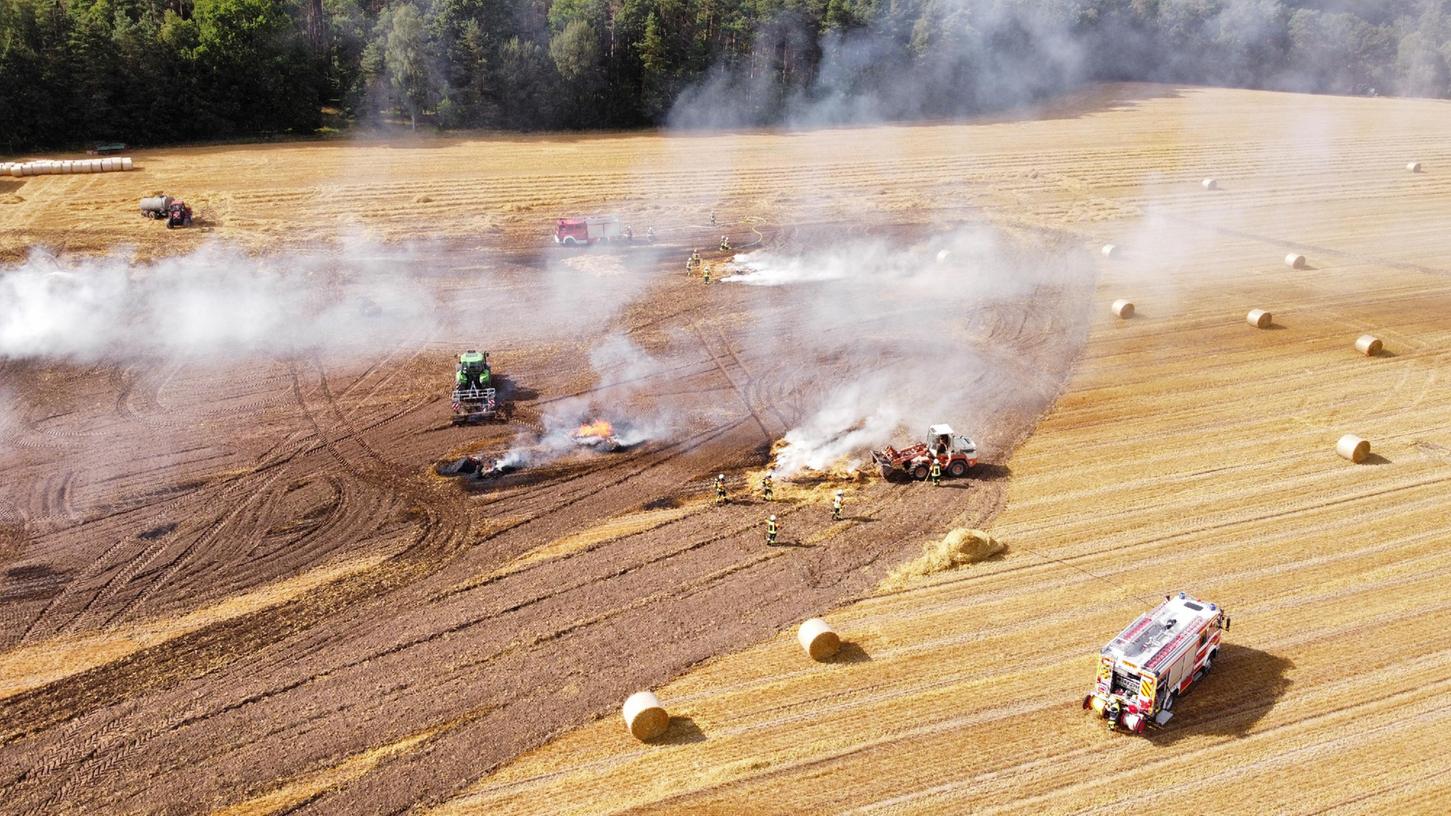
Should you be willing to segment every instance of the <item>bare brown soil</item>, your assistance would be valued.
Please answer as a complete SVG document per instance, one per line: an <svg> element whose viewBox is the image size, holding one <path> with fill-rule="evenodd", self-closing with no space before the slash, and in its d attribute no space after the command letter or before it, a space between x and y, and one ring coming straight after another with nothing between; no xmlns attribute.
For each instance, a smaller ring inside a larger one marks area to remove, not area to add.
<svg viewBox="0 0 1451 816"><path fill-rule="evenodd" d="M608 328L557 342L491 348L497 369L519 388L512 423L459 428L448 423L451 355L488 337L399 344L374 360L354 363L310 356L219 365L202 362L82 366L9 361L0 370L16 405L16 424L0 458L0 518L8 527L0 569L0 788L5 812L185 812L237 805L241 812L393 812L454 796L504 762L568 728L613 710L630 691L660 684L707 657L748 646L809 615L863 594L928 535L955 526L985 526L1002 507L1007 470L997 464L942 489L869 482L855 490L848 520L835 524L821 504L785 498L771 505L745 494L745 475L765 464L770 447L814 402L809 392L852 375L854 360L820 368L820 361L754 355L739 336L776 307L771 289L704 285L677 272L689 239L708 244L716 229L682 227L663 247L650 291ZM461 451L501 451L556 401L598 390L588 351L605 331L623 331L646 349L690 340L688 361L633 386L621 412L665 402L685 412L680 432L615 454L585 453L493 481L473 483L436 476L433 463ZM973 384L990 390L1033 370L1036 385L980 440L988 463L1002 462L1054 397L1082 336L1084 290L1048 290L1029 305L965 313L962 322L1014 364ZM555 256L535 239L498 235L477 246L439 247L432 282L454 302L499 303ZM248 156L304 161L345 148L320 146L188 151L192 163ZM737 241L800 249L803 232L736 218ZM185 249L199 236L147 234L143 255ZM1022 263L1037 263L1055 238L1019 231ZM735 496L721 508L707 500L713 475L728 471ZM781 517L782 545L765 547L763 520L770 511ZM208 201L232 200L226 177L206 176ZM55 237L40 224L18 232L21 242ZM399 175L428 158L420 150L402 153ZM249 210L240 206L227 217L244 237ZM50 179L41 177L20 192L34 197Z"/></svg>

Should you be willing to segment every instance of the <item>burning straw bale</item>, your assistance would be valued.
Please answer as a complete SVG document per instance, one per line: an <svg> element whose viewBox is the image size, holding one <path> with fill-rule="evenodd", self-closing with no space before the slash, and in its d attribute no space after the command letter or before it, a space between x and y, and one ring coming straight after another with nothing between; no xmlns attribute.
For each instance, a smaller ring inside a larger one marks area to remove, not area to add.
<svg viewBox="0 0 1451 816"><path fill-rule="evenodd" d="M882 583L882 589L899 589L905 587L913 579L956 569L962 566L987 560L1006 552L1006 545L981 530L965 528L955 528L940 540L925 543L922 556L893 570Z"/></svg>
<svg viewBox="0 0 1451 816"><path fill-rule="evenodd" d="M775 462L776 455L786 446L785 440L777 440L772 447L772 463L765 469L748 472L745 477L747 485L752 495L760 496L765 475L770 474L773 480L773 496L776 501L815 503L829 503L835 490L840 489L860 488L881 477L875 467L863 467L847 461L841 461L824 470L806 468L786 478L779 476Z"/></svg>

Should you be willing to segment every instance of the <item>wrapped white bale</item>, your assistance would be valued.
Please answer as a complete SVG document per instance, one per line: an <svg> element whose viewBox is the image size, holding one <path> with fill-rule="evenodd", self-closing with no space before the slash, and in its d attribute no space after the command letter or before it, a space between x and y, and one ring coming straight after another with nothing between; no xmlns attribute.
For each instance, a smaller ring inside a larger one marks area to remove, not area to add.
<svg viewBox="0 0 1451 816"><path fill-rule="evenodd" d="M1135 309L1134 305L1131 301L1124 299L1118 299L1113 302L1112 309L1114 315L1122 319L1127 319L1132 317Z"/></svg>
<svg viewBox="0 0 1451 816"><path fill-rule="evenodd" d="M1213 178L1205 178L1201 183L1203 188L1206 190L1217 190L1219 186L1217 180Z"/></svg>
<svg viewBox="0 0 1451 816"><path fill-rule="evenodd" d="M112 158L107 158L102 160L102 170L107 172L114 171L119 169L119 160Z"/></svg>
<svg viewBox="0 0 1451 816"><path fill-rule="evenodd" d="M129 157L123 157L121 160L121 170L129 171L133 169L133 159Z"/></svg>
<svg viewBox="0 0 1451 816"><path fill-rule="evenodd" d="M1113 258L1118 252L1118 247L1113 244L1105 244L1101 249L1101 253L1104 257Z"/></svg>
<svg viewBox="0 0 1451 816"><path fill-rule="evenodd" d="M1367 458L1370 452L1370 446L1369 442L1353 434L1346 434L1339 439L1336 448L1338 455L1353 462L1358 464Z"/></svg>
<svg viewBox="0 0 1451 816"><path fill-rule="evenodd" d="M104 169L104 160L100 159L94 159L88 161L90 172L102 172Z"/></svg>
<svg viewBox="0 0 1451 816"><path fill-rule="evenodd" d="M803 622L798 630L798 641L805 652L814 660L821 661L829 659L837 653L841 645L839 636L826 621L820 618L812 618Z"/></svg>
<svg viewBox="0 0 1451 816"><path fill-rule="evenodd" d="M1382 351L1383 347L1382 341L1373 335L1367 334L1359 337L1354 344L1357 351L1366 356L1376 356Z"/></svg>
<svg viewBox="0 0 1451 816"><path fill-rule="evenodd" d="M1414 161L1407 164L1406 167L1407 171L1414 173L1418 173L1422 172L1422 162Z"/></svg>
<svg viewBox="0 0 1451 816"><path fill-rule="evenodd" d="M622 714L627 728L636 739L643 741L651 739L665 732L669 725L669 715L661 705L656 695L649 691L639 691L627 698L622 707Z"/></svg>
<svg viewBox="0 0 1451 816"><path fill-rule="evenodd" d="M1295 269L1301 269L1306 268L1307 264L1305 256L1294 253L1290 253L1285 256L1285 264Z"/></svg>
<svg viewBox="0 0 1451 816"><path fill-rule="evenodd" d="M947 262L951 256L951 251L944 249L936 253L936 260L939 264Z"/></svg>
<svg viewBox="0 0 1451 816"><path fill-rule="evenodd" d="M1264 329L1271 325L1273 317L1270 312L1260 309L1254 309L1249 311L1246 318L1249 325L1259 329Z"/></svg>

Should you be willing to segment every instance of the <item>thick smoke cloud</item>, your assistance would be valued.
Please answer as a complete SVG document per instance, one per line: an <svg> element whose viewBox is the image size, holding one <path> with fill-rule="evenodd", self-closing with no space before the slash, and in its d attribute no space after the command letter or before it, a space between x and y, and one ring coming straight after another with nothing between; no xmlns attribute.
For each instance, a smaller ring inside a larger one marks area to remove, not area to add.
<svg viewBox="0 0 1451 816"><path fill-rule="evenodd" d="M1439 48L1451 30L1451 16L1434 0L1379 4L1359 2L1296 2L1292 0L1159 0L1149 3L1108 0L928 0L847 12L845 19L821 21L785 10L758 27L749 51L717 62L678 95L666 120L671 127L697 129L778 123L801 127L954 116L1020 106L1096 81L1142 81L1220 85L1334 93L1445 94L1448 80Z"/></svg>
<svg viewBox="0 0 1451 816"><path fill-rule="evenodd" d="M337 250L250 255L219 242L193 252L139 264L120 252L104 258L57 258L38 250L18 266L0 269L0 359L95 361L199 357L213 355L276 357L321 352L342 356L363 355L403 342L476 335L481 325L488 325L490 343L541 341L599 329L648 285L647 262L594 253L551 257L542 269L529 269L513 276L494 268L451 271L448 250L425 242L384 247L353 236ZM467 274L486 294L436 285L439 278ZM521 316L519 320L490 322L483 317L502 310Z"/></svg>
<svg viewBox="0 0 1451 816"><path fill-rule="evenodd" d="M260 354L283 355L329 350L363 349L399 338L426 321L437 304L415 276L395 274L412 260L407 252L370 251L339 258L317 253L291 253L253 258L220 244L139 266L120 254L104 258L60 260L38 251L19 267L0 271L0 358L102 360Z"/></svg>
<svg viewBox="0 0 1451 816"><path fill-rule="evenodd" d="M802 251L798 256L766 250L737 256L725 284L769 286L776 308L756 316L756 329L749 337L753 357L788 361L778 391L805 396L777 463L778 473L788 477L804 469L825 469L843 460L860 461L866 450L920 436L928 425L945 422L989 445L1008 442L991 436L1001 413L1044 410L1054 396L1085 326L1083 293L1093 277L1086 255L1026 249L985 225L913 241L884 237L868 238ZM1023 356L1014 343L1055 329L1061 334L1037 350L1047 357Z"/></svg>

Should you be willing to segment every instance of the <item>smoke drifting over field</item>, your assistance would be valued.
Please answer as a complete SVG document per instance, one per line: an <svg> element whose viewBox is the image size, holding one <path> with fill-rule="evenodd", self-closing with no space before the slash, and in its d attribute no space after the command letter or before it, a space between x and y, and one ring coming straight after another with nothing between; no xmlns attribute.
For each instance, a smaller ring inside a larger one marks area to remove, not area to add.
<svg viewBox="0 0 1451 816"><path fill-rule="evenodd" d="M0 270L0 358L84 361L198 357L225 353L231 357L282 356L321 352L343 356L368 354L407 339L418 341L476 333L481 316L503 305L528 318L489 325L491 342L528 342L599 329L645 287L644 271L615 259L585 254L552 260L541 270L531 270L525 286L492 270L478 273L498 286L508 304L455 302L432 286L430 271L448 251L424 242L385 247L354 237L343 240L344 250L250 255L223 244L209 244L194 252L138 265L123 253L97 259L58 259L39 250L19 266Z"/></svg>
<svg viewBox="0 0 1451 816"><path fill-rule="evenodd" d="M1384 92L1440 96L1446 92L1444 60L1436 48L1445 41L1446 15L1435 3L1302 3L1273 0L1165 0L1128 3L1115 0L936 0L926 3L830 7L823 17L785 9L755 27L750 49L728 54L677 95L666 119L672 127L711 128L772 123L801 127L955 116L1020 106L1097 81L1176 82L1346 94Z"/></svg>
<svg viewBox="0 0 1451 816"><path fill-rule="evenodd" d="M652 356L623 334L611 334L596 344L590 352L590 364L598 378L598 386L588 394L554 403L542 415L542 429L521 431L499 463L509 467L538 466L576 452L581 448L574 433L583 425L603 420L612 424L614 442L625 448L654 439L666 438L675 430L680 420L671 404L658 402L641 406L634 398L641 392L644 381L665 371L668 362Z"/></svg>
<svg viewBox="0 0 1451 816"><path fill-rule="evenodd" d="M1012 240L983 225L906 243L886 237L850 241L788 257L774 251L740 254L734 281L770 286L779 306L762 317L752 339L759 357L793 360L796 373L789 390L809 397L801 406L804 413L787 434L776 464L782 476L858 458L865 450L901 440L903 433L920 438L929 424L947 422L983 443L1008 443L992 437L993 414L1028 402L1041 411L1056 393L1064 366L1034 367L1034 361L998 345L1029 324L1060 326L1062 343L1042 353L1071 355L1086 326L1083 288L1091 283L1091 269L1082 251L1027 250Z"/></svg>
<svg viewBox="0 0 1451 816"><path fill-rule="evenodd" d="M194 253L136 266L123 256L60 261L39 252L17 268L0 271L0 356L11 358L64 358L82 360L295 353L369 348L398 338L426 323L437 303L415 276L395 274L412 259L406 251L343 259L347 272L338 272L339 258L303 252L253 258L221 245L209 245Z"/></svg>

